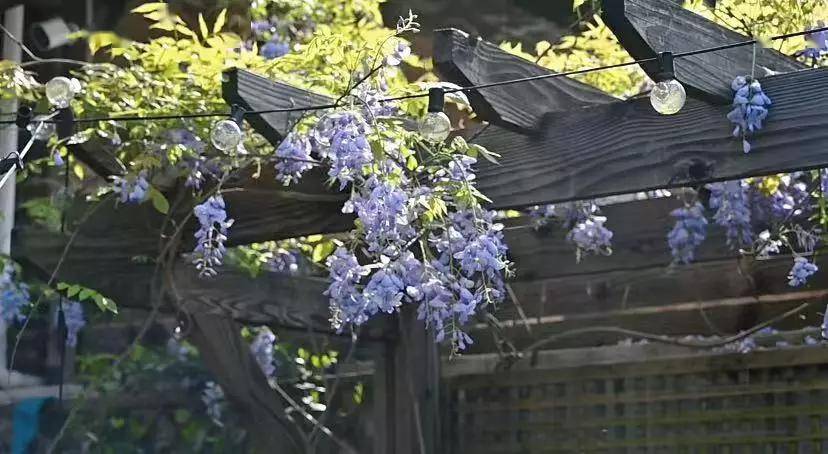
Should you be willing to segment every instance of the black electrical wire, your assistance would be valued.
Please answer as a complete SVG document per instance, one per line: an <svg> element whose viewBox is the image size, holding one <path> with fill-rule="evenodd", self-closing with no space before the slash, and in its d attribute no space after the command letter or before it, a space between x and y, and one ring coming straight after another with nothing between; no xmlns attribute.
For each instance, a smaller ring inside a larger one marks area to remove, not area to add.
<svg viewBox="0 0 828 454"><path fill-rule="evenodd" d="M603 66L557 73L553 73L462 87L444 89L444 93L470 92L476 90L546 79L550 79L613 69L658 61L655 57ZM210 112L194 114L165 114L141 116L122 116L76 118L73 123L90 123L106 121L141 121L225 117L229 116L229 112ZM340 102L322 105L245 111L244 115L258 115L276 113L302 112L332 109L341 107ZM685 52L675 53L673 58L682 58L756 44L761 41L757 39L750 40ZM802 31L768 37L769 41L781 40L828 30L828 26ZM378 99L376 102L383 103L412 99L429 97L428 92L419 92L406 95ZM13 124L13 120L2 120L0 124Z"/></svg>

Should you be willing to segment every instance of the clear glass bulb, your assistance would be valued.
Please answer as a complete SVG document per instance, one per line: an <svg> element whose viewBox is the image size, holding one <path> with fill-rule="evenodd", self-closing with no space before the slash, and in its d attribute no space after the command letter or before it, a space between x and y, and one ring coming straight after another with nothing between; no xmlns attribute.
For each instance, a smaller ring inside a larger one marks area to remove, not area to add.
<svg viewBox="0 0 828 454"><path fill-rule="evenodd" d="M227 119L225 119L215 123L211 133L211 141L216 149L227 152L235 150L241 142L243 138L243 133L240 126L235 121Z"/></svg>
<svg viewBox="0 0 828 454"><path fill-rule="evenodd" d="M686 92L682 84L673 78L665 81L659 82L654 86L650 94L651 103L654 109L659 113L663 115L673 115L680 111L686 102Z"/></svg>
<svg viewBox="0 0 828 454"><path fill-rule="evenodd" d="M45 86L45 93L48 100L53 106L60 109L68 107L70 102L74 97L76 93L76 84L71 80L69 78L60 76L61 77L56 77L47 82Z"/></svg>
<svg viewBox="0 0 828 454"><path fill-rule="evenodd" d="M429 112L423 119L420 124L419 129L420 134L428 140L438 142L444 141L449 135L451 130L451 122L447 115L443 112Z"/></svg>

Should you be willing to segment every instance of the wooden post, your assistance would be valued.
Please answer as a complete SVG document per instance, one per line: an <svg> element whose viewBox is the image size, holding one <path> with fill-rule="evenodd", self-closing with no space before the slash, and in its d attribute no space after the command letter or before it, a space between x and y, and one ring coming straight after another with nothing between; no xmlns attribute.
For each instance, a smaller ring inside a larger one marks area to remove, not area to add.
<svg viewBox="0 0 828 454"><path fill-rule="evenodd" d="M410 304L402 308L398 318L398 339L389 350L389 357L385 360L392 367L385 369L392 382L389 388L389 396L392 400L392 420L389 426L389 437L393 437L392 445L394 454L436 454L444 451L439 445L440 433L439 391L440 377L439 367L440 361L438 349L431 332L424 329L423 322L417 319L416 308Z"/></svg>

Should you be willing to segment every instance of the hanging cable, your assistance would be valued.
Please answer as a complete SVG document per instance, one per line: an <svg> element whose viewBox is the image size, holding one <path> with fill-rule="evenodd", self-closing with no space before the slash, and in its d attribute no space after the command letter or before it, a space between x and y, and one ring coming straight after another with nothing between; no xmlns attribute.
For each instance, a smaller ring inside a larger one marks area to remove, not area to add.
<svg viewBox="0 0 828 454"><path fill-rule="evenodd" d="M446 94L471 91L548 79L571 76L649 63L658 61L658 57L653 57L604 66L587 68L558 73L553 73L468 86L443 89ZM74 119L74 123L90 123L108 121L122 122L205 118L228 117L231 113L224 112L188 113L148 115L94 117ZM276 113L302 112L332 109L342 107L341 102L328 104L301 107L279 108L246 111L244 115L260 115ZM755 39L750 40L673 54L673 58L678 59L751 45L760 44L760 40ZM828 26L802 31L768 37L767 41L776 41L810 34L828 30ZM429 97L429 91L425 91L398 96L378 99L375 102L382 103ZM0 124L13 124L14 120L1 120Z"/></svg>
<svg viewBox="0 0 828 454"><path fill-rule="evenodd" d="M22 168L24 159L33 145L39 132L45 125L46 121L56 116L59 112L54 112L39 122L37 126L32 133L31 137L22 150L16 155L16 164L10 168L8 168L0 181L0 189L4 186L6 182L14 172L16 168ZM8 160L12 154L17 152L13 152L3 160L4 162Z"/></svg>

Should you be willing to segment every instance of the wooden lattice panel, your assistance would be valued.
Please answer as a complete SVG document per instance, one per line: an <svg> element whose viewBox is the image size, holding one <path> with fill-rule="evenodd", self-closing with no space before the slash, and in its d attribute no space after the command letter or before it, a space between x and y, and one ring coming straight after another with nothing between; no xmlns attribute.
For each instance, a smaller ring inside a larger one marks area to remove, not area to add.
<svg viewBox="0 0 828 454"><path fill-rule="evenodd" d="M779 349L743 354L700 354L668 358L644 358L640 361L546 370L521 370L491 374L453 376L446 380L450 412L446 437L454 452L479 454L576 452L613 453L828 453L828 345Z"/></svg>

